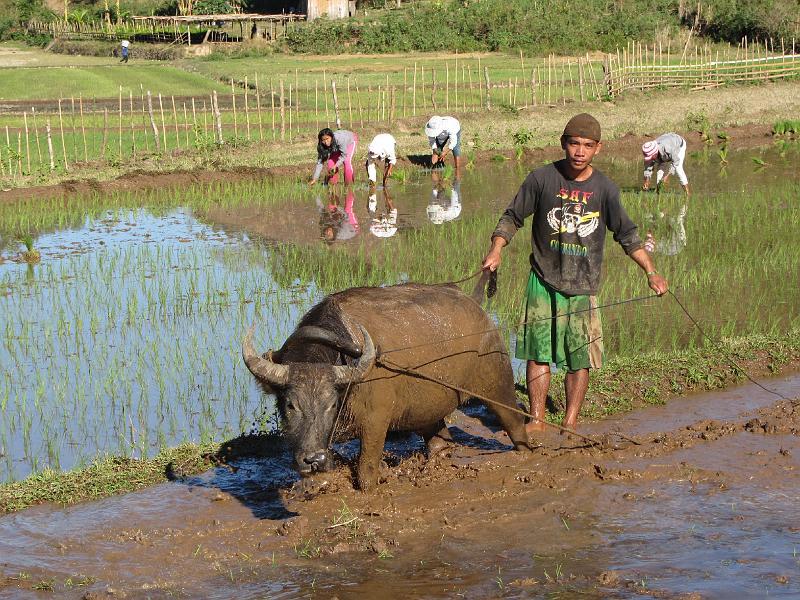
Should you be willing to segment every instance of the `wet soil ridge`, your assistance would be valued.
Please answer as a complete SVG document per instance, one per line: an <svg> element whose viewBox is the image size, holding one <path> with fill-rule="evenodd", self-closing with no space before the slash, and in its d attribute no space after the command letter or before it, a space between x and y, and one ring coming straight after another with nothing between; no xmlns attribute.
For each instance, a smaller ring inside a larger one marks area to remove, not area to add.
<svg viewBox="0 0 800 600"><path fill-rule="evenodd" d="M797 540L796 492L799 481L800 377L781 380L779 389L793 400L774 401L752 384L736 391L758 406L726 418L690 418L697 415L730 413L731 393L675 399L669 405L629 414L646 433L631 433L640 446L606 436L615 423L594 423L587 430L604 442L598 448L561 435L544 435L535 453L526 457L509 451L509 439L485 409L458 411L449 425L456 442L426 460L420 440L397 438L390 444L381 466L380 485L370 495L353 490L352 465L345 462L333 472L301 480L287 476L290 457L271 444L226 448L228 464L209 477L183 478L171 485L112 500L110 505L91 503L64 513L66 531L40 531L36 519L53 521L62 511L42 510L26 515L24 528L11 514L0 521L1 549L14 542L20 550L3 556L0 596L41 589L44 582L57 592L73 591L80 571L82 589L96 597L137 597L143 594L275 594L278 581L284 597L301 597L311 586L342 598L358 594L401 594L405 597L543 597L555 593L608 597L717 598L732 584L743 585L743 596L754 597L747 586L754 579L763 591L790 596L800 590L790 547L785 562L773 558L775 547L763 550L753 537L767 530L774 545ZM717 573L685 566L697 535L697 552L720 553L722 564L738 568ZM701 519L703 510L714 512L698 524L677 523L678 535L659 545L659 532L671 528L670 520ZM278 452L269 458L252 459L253 451ZM117 514L110 522L97 518L99 510ZM57 536L61 551L53 557L51 536ZM74 518L85 520L85 531L76 532ZM37 562L36 554L44 550L53 558ZM342 447L342 456L352 458L355 449ZM648 560L636 562L635 556L644 551Z"/></svg>

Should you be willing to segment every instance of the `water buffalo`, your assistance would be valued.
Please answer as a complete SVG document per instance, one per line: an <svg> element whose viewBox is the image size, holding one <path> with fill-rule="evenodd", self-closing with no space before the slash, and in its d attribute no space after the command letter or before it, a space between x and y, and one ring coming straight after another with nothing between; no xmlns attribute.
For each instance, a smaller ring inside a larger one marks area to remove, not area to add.
<svg viewBox="0 0 800 600"><path fill-rule="evenodd" d="M454 286L442 285L405 284L378 288L354 288L330 295L307 312L280 350L259 355L253 347L250 330L243 343L243 360L267 392L276 393L278 409L300 473L304 475L330 467L329 443L346 387L350 387L338 426L345 437L361 439L361 448L357 470L358 486L365 491L378 482L379 467L387 431L414 431L421 434L432 451L450 437L443 419L469 398L465 394L426 379L400 372L393 365L400 365L502 403L488 404L518 450L529 448L522 415L503 407L517 407L511 364L503 340L481 306Z"/></svg>

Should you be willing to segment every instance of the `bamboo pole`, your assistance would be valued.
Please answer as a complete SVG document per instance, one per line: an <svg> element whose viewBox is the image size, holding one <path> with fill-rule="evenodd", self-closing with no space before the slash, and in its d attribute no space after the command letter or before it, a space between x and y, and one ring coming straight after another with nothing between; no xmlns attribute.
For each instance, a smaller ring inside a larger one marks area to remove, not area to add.
<svg viewBox="0 0 800 600"><path fill-rule="evenodd" d="M147 92L147 101L149 117L153 133L157 153L161 153L161 140L155 118L152 101L152 95L149 89Z"/></svg>
<svg viewBox="0 0 800 600"><path fill-rule="evenodd" d="M326 90L327 90L327 75L325 67L323 70L323 97L325 109L325 121L326 127L330 122L330 116L328 102L328 98Z"/></svg>
<svg viewBox="0 0 800 600"><path fill-rule="evenodd" d="M158 95L160 117L162 138L163 151L166 153L169 151L165 119L163 106L163 102L161 92Z"/></svg>
<svg viewBox="0 0 800 600"><path fill-rule="evenodd" d="M51 134L51 127L49 117L46 121L46 135L48 151L50 166L50 171L55 171L55 164L53 146Z"/></svg>
<svg viewBox="0 0 800 600"><path fill-rule="evenodd" d="M143 86L140 82L141 111L142 125L145 145L145 149L149 154L150 148L149 148L148 131L146 113L146 108L144 91Z"/></svg>
<svg viewBox="0 0 800 600"><path fill-rule="evenodd" d="M294 106L295 114L295 122L297 130L299 133L300 125L300 108L301 104L300 99L300 92L299 83L298 68L295 68L295 83L294 87L295 95L295 102Z"/></svg>
<svg viewBox="0 0 800 600"><path fill-rule="evenodd" d="M315 78L315 102L314 106L315 122L315 127L318 132L320 130L319 111L319 93L318 80L319 79Z"/></svg>
<svg viewBox="0 0 800 600"><path fill-rule="evenodd" d="M445 110L449 112L449 66L447 61L445 61L446 80L445 81Z"/></svg>
<svg viewBox="0 0 800 600"><path fill-rule="evenodd" d="M181 148L180 139L180 133L179 129L178 118L174 96L175 95L171 95L172 112L173 112L174 127L176 135L176 146L179 150Z"/></svg>
<svg viewBox="0 0 800 600"><path fill-rule="evenodd" d="M181 104L183 104L183 113L184 117L183 126L185 143L186 149L190 148L189 126L187 105L185 101Z"/></svg>
<svg viewBox="0 0 800 600"><path fill-rule="evenodd" d="M421 66L421 96L422 108L424 111L426 107L425 104L425 68L423 63Z"/></svg>
<svg viewBox="0 0 800 600"><path fill-rule="evenodd" d="M431 95L431 103L432 109L434 113L438 111L436 100L437 81L436 80L436 72L435 68L432 68L432 72Z"/></svg>
<svg viewBox="0 0 800 600"><path fill-rule="evenodd" d="M61 140L62 151L64 163L64 167L65 171L69 171L64 133L63 124L62 106L61 103L63 99L59 98L58 106L59 110L59 125Z"/></svg>
<svg viewBox="0 0 800 600"><path fill-rule="evenodd" d="M491 88L489 76L488 67L484 65L484 76L485 80L486 90L485 106L487 110L491 109L491 99L490 90Z"/></svg>
<svg viewBox="0 0 800 600"><path fill-rule="evenodd" d="M257 102L258 127L259 133L259 141L263 141L262 113L258 77L257 72L255 76L256 104Z"/></svg>
<svg viewBox="0 0 800 600"><path fill-rule="evenodd" d="M17 167L20 177L23 175L22 154L22 132L17 130Z"/></svg>
<svg viewBox="0 0 800 600"><path fill-rule="evenodd" d="M192 112L192 129L194 137L195 146L198 147L198 126L196 108L195 98L193 97L191 98ZM205 129L204 131L204 137L205 135Z"/></svg>
<svg viewBox="0 0 800 600"><path fill-rule="evenodd" d="M107 147L108 133L108 124L109 120L108 115L108 108L104 106L104 116L103 129L102 144L101 157L104 162L106 158Z"/></svg>
<svg viewBox="0 0 800 600"><path fill-rule="evenodd" d="M350 81L350 77L347 77L347 93L348 113L349 118L348 120L349 126L352 130L353 126L353 117L351 97Z"/></svg>
<svg viewBox="0 0 800 600"><path fill-rule="evenodd" d="M214 116L216 122L216 126L218 139L218 144L223 146L224 142L222 123L221 114L219 108L218 100L218 96L216 90L214 90L212 100L212 108Z"/></svg>
<svg viewBox="0 0 800 600"><path fill-rule="evenodd" d="M244 103L246 122L246 130L247 140L250 141L251 139L251 128L249 110L249 103L248 99L249 91L248 78L249 77L245 76L244 85Z"/></svg>
<svg viewBox="0 0 800 600"><path fill-rule="evenodd" d="M33 125L34 136L35 138L37 150L38 164L40 165L42 164L42 160L40 138L39 132L36 120L36 114L35 107L32 107L31 110Z"/></svg>
<svg viewBox="0 0 800 600"><path fill-rule="evenodd" d="M404 67L403 84L401 100L401 105L402 117L405 118L407 114L406 111L406 106L407 84L407 67Z"/></svg>
<svg viewBox="0 0 800 600"><path fill-rule="evenodd" d="M29 130L27 116L27 112L23 112L24 122L25 140L26 154L26 159L27 171L29 175L31 172L31 158L29 138Z"/></svg>
<svg viewBox="0 0 800 600"><path fill-rule="evenodd" d="M417 86L417 64L415 61L414 66L413 78L412 97L412 116L416 116L416 108L417 102L416 104Z"/></svg>
<svg viewBox="0 0 800 600"><path fill-rule="evenodd" d="M270 80L270 91L271 113L271 120L272 136L273 142L276 138L276 127L275 104L275 97L274 88L272 80Z"/></svg>
<svg viewBox="0 0 800 600"><path fill-rule="evenodd" d="M79 162L80 159L79 156L77 140L77 127L76 120L75 103L74 96L70 97L71 105L71 117L70 121L71 127L71 131L72 145L74 162Z"/></svg>
<svg viewBox="0 0 800 600"><path fill-rule="evenodd" d="M362 105L360 91L356 80L355 84L356 88L356 97L358 105L359 118L360 126L363 130L364 126L364 123Z"/></svg>
<svg viewBox="0 0 800 600"><path fill-rule="evenodd" d="M137 154L136 149L135 127L134 122L134 104L133 99L132 90L129 90L129 96L130 118L130 126L132 142L132 156L134 160Z"/></svg>
<svg viewBox="0 0 800 600"><path fill-rule="evenodd" d="M233 119L234 131L234 137L238 139L238 128L237 117L236 102L234 81L232 77L230 80L232 93L231 92L232 104Z"/></svg>
<svg viewBox="0 0 800 600"><path fill-rule="evenodd" d="M285 141L285 135L286 131L285 124L285 113L284 90L284 81L281 79L279 83L280 94L279 98L280 112L280 137L281 141Z"/></svg>
<svg viewBox="0 0 800 600"><path fill-rule="evenodd" d="M454 105L457 111L459 106L458 85L459 85L458 78L458 59L456 55L454 66Z"/></svg>
<svg viewBox="0 0 800 600"><path fill-rule="evenodd" d="M336 90L336 85L335 80L332 79L331 83L332 95L333 99L335 120L337 129L341 129L341 122L339 109L338 98Z"/></svg>
<svg viewBox="0 0 800 600"><path fill-rule="evenodd" d="M293 94L293 87L290 82L288 92L289 93L288 100L288 132L289 142L293 141L292 140L293 130L293 112L292 108Z"/></svg>

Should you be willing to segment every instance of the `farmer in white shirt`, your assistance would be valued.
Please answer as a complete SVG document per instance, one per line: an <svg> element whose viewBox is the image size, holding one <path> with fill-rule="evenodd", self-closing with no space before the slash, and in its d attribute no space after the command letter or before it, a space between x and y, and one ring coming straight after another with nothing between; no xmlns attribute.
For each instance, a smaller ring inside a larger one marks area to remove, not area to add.
<svg viewBox="0 0 800 600"><path fill-rule="evenodd" d="M442 163L450 152L453 154L456 171L458 171L460 165L461 147L461 127L459 121L453 117L447 116L432 116L427 123L425 127L425 133L429 139L432 153L431 161L432 166Z"/></svg>
<svg viewBox="0 0 800 600"><path fill-rule="evenodd" d="M376 184L377 180L377 164L380 160L384 161L383 186L385 187L388 179L397 160L396 153L396 139L390 134L386 133L382 133L375 136L368 146L368 154L366 165L370 185Z"/></svg>
<svg viewBox="0 0 800 600"><path fill-rule="evenodd" d="M658 188L665 183L671 174L676 173L680 183L688 197L690 193L687 177L683 166L687 147L686 140L681 136L675 133L666 133L653 140L645 142L642 147L645 163L643 190L649 190L653 169L657 170L656 184ZM668 170L665 175L665 167L669 163Z"/></svg>

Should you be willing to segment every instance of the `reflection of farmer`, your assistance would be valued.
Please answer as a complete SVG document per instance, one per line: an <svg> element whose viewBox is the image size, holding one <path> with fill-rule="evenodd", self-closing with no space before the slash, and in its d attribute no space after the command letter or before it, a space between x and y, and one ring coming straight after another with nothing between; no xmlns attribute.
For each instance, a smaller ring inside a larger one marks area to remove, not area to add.
<svg viewBox="0 0 800 600"><path fill-rule="evenodd" d="M427 123L425 127L425 133L429 140L432 152L431 161L432 165L443 164L448 154L452 153L456 170L457 172L460 166L461 146L461 127L458 120L449 116L432 116Z"/></svg>
<svg viewBox="0 0 800 600"><path fill-rule="evenodd" d="M589 369L600 367L602 360L602 334L596 300L600 284L606 229L611 230L622 248L645 272L649 287L659 295L666 293L668 286L666 280L656 272L651 256L644 250L635 226L621 205L619 188L601 172L591 166L592 159L601 149L601 129L596 119L586 113L574 116L567 124L560 140L566 158L531 172L501 217L492 236L491 247L482 264L484 270L496 271L501 262L501 253L528 216L532 217L532 235L531 272L527 283L525 320L517 338L516 358L527 360L527 380L532 422L526 426L529 433L544 430L545 404L551 378L551 363L566 367L565 387L566 397L565 427L574 427L588 387Z"/></svg>
<svg viewBox="0 0 800 600"><path fill-rule="evenodd" d="M674 256L680 253L687 244L687 236L685 228L685 219L687 212L687 204L682 204L676 213L671 214L659 211L644 215L646 225L648 229L645 241L645 248L651 253L658 253L668 256Z"/></svg>
<svg viewBox="0 0 800 600"><path fill-rule="evenodd" d="M398 212L387 189L383 188L383 196L385 204L385 211L378 216L376 213L377 207L377 194L371 193L368 200L368 206L372 219L371 218L370 232L377 237L382 238L392 237L397 231L397 222Z"/></svg>
<svg viewBox="0 0 800 600"><path fill-rule="evenodd" d="M454 220L460 215L462 207L460 201L460 180L456 179L450 189L448 194L445 188L443 179L439 173L432 172L433 185L431 199L429 204L426 209L428 217L432 223L437 225Z"/></svg>
<svg viewBox="0 0 800 600"><path fill-rule="evenodd" d="M337 184L339 171L344 166L346 183L353 183L354 179L352 160L355 152L358 139L356 134L347 130L340 129L335 132L328 128L324 128L318 133L317 163L309 185L314 185L325 169L325 183Z"/></svg>
<svg viewBox="0 0 800 600"><path fill-rule="evenodd" d="M336 188L330 188L327 207L322 201L321 197L317 195L316 202L320 212L320 237L328 243L348 240L356 236L359 231L359 225L354 210L354 193L351 186L347 186L345 202L343 209L340 205L340 196Z"/></svg>
<svg viewBox="0 0 800 600"><path fill-rule="evenodd" d="M121 55L122 57L120 62L127 63L129 59L129 46L130 42L124 38L121 42Z"/></svg>
<svg viewBox="0 0 800 600"><path fill-rule="evenodd" d="M384 167L382 183L385 186L395 164L397 160L396 155L396 140L391 134L383 133L375 136L368 146L368 155L366 163L366 167L369 181L371 185L376 184L377 180L377 165L380 161L384 161Z"/></svg>
<svg viewBox="0 0 800 600"><path fill-rule="evenodd" d="M675 133L665 133L656 139L644 143L642 147L645 163L643 190L649 190L653 169L657 170L656 183L657 187L667 182L669 176L676 173L687 196L690 194L689 190L688 179L684 170L684 161L687 147L686 140L681 136ZM669 163L668 170L665 175L664 168Z"/></svg>

